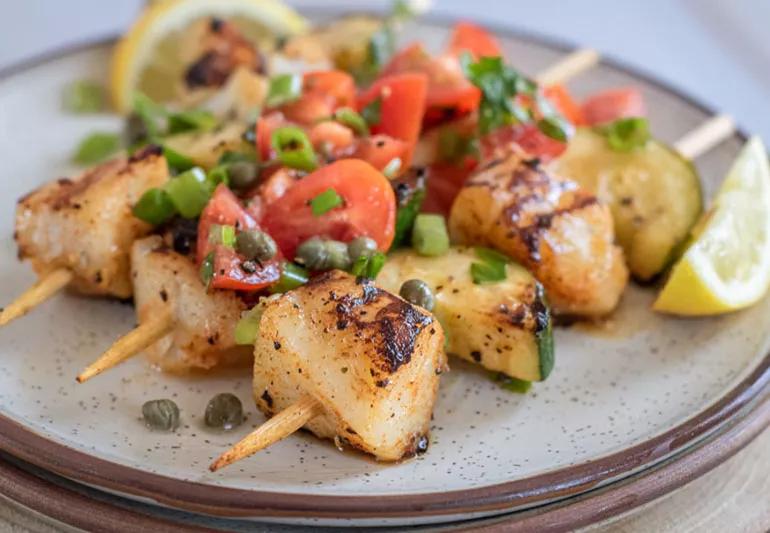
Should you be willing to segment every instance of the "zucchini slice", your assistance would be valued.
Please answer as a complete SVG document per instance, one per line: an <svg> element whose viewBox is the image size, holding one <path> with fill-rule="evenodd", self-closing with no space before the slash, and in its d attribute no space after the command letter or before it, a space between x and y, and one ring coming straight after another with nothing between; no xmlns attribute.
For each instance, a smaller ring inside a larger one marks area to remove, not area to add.
<svg viewBox="0 0 770 533"><path fill-rule="evenodd" d="M702 197L699 177L692 164L664 144L651 140L644 147L628 152L618 152L611 149L602 135L590 129L581 128L570 142L568 149L561 157L552 163L552 168L562 176L573 180L593 193L612 210L618 244L623 248L630 269L634 277L642 281L649 281L673 262L680 244L686 240L692 227L702 212Z"/></svg>
<svg viewBox="0 0 770 533"><path fill-rule="evenodd" d="M520 265L513 263L506 264L506 279L499 282L479 285L473 282L470 272L471 263L480 261L473 248L453 246L446 254L436 257L419 256L410 250L400 250L391 254L377 279L377 285L398 295L402 283L410 279L421 279L431 287L435 296L434 314L443 326L447 340L447 352L478 364L490 370L528 381L543 381L554 367L554 351L550 311L545 299L542 286Z"/></svg>

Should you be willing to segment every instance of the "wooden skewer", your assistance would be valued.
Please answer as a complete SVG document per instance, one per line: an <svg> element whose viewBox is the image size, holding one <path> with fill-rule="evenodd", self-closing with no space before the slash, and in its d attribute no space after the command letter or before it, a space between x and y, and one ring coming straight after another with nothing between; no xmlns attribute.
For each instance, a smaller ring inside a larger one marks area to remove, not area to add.
<svg viewBox="0 0 770 533"><path fill-rule="evenodd" d="M562 83L593 67L599 63L600 59L598 52L592 49L584 48L572 52L556 63L535 76L535 81L540 85L545 86Z"/></svg>
<svg viewBox="0 0 770 533"><path fill-rule="evenodd" d="M315 417L322 413L322 406L316 399L309 395L304 395L296 402L270 419L265 423L247 436L213 462L208 468L213 472L251 455L279 441L295 432Z"/></svg>
<svg viewBox="0 0 770 533"><path fill-rule="evenodd" d="M118 340L98 359L81 372L76 379L80 384L101 373L117 365L141 351L171 331L174 324L170 313L165 313L142 324Z"/></svg>
<svg viewBox="0 0 770 533"><path fill-rule="evenodd" d="M728 138L734 133L735 127L734 120L729 116L724 114L720 114L709 119L693 130L686 134L678 141L674 144L674 148L683 156L688 159L693 159L703 154Z"/></svg>
<svg viewBox="0 0 770 533"><path fill-rule="evenodd" d="M47 274L41 278L31 287L23 293L13 302L3 309L0 313L0 326L5 325L15 319L22 316L32 309L52 296L72 281L74 275L67 269L57 269Z"/></svg>

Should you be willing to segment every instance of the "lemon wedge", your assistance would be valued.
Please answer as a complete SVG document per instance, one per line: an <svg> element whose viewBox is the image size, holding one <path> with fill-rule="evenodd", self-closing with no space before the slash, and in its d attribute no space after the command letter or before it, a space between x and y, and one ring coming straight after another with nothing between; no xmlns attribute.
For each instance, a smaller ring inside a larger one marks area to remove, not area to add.
<svg viewBox="0 0 770 533"><path fill-rule="evenodd" d="M655 310L673 314L691 316L719 314L747 307L757 302L767 291L770 284L770 169L767 152L760 138L755 136L748 141L733 164L715 199L714 204L694 230L692 241L682 257L675 265L668 280L653 306Z"/></svg>
<svg viewBox="0 0 770 533"><path fill-rule="evenodd" d="M211 17L220 17L234 23L243 35L259 46L274 42L275 38L290 36L305 31L308 22L295 11L278 0L157 0L149 5L117 45L112 58L110 82L110 89L115 108L123 113L129 108L133 94L139 90L158 102L173 98L187 64L194 58L190 57L190 29L197 23Z"/></svg>

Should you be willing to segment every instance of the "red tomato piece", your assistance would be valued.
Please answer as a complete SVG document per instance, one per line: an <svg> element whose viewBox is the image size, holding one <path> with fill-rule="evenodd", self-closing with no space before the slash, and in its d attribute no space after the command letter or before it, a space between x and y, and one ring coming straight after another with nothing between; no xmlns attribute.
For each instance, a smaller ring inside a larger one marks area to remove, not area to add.
<svg viewBox="0 0 770 533"><path fill-rule="evenodd" d="M620 88L605 91L595 94L583 102L582 109L586 124L591 126L603 124L627 117L642 117L646 115L646 107L641 93L636 88Z"/></svg>
<svg viewBox="0 0 770 533"><path fill-rule="evenodd" d="M463 185L475 168L475 164L456 165L445 163L433 163L429 168L426 196L421 211L431 213L436 213L448 216L455 198L460 191Z"/></svg>
<svg viewBox="0 0 770 533"><path fill-rule="evenodd" d="M314 148L319 152L323 148L331 152L332 151L347 147L354 143L355 139L353 131L349 128L337 122L331 121L323 121L310 127L308 136Z"/></svg>
<svg viewBox="0 0 770 533"><path fill-rule="evenodd" d="M304 94L301 98L293 102L281 106L280 110L289 121L303 125L308 126L331 116L335 109L334 99L327 95L318 92Z"/></svg>
<svg viewBox="0 0 770 533"><path fill-rule="evenodd" d="M272 159L271 134L276 129L291 124L280 111L274 111L262 116L257 120L255 128L256 147L262 161L267 161Z"/></svg>
<svg viewBox="0 0 770 533"><path fill-rule="evenodd" d="M380 250L386 251L393 240L396 214L396 204L394 192L388 180L370 164L357 159L344 159L321 168L305 177L272 204L264 206L265 213L260 223L275 240L285 257L294 258L297 246L308 238L319 236L347 242L359 236L368 236L376 241ZM333 189L343 200L344 204L316 217L312 212L310 200L329 189Z"/></svg>
<svg viewBox="0 0 770 533"><path fill-rule="evenodd" d="M213 243L208 239L212 224L231 225L239 229L252 229L258 227L256 220L243 207L235 195L225 185L220 184L202 213L199 221L197 245L197 259L199 266L210 252L214 252L214 273L210 284L212 288L252 291L261 289L277 281L280 277L280 263L278 257L261 265L255 272L248 273L241 267L244 258L228 247Z"/></svg>
<svg viewBox="0 0 770 533"><path fill-rule="evenodd" d="M428 78L428 86L426 98L426 110L424 119L425 125L433 125L440 122L451 120L475 110L478 106L481 98L481 91L466 79L457 56L451 54L447 54L434 58L427 53L421 44L416 43L397 53L383 70L383 75L387 76L407 72L417 72L425 74Z"/></svg>
<svg viewBox="0 0 770 533"><path fill-rule="evenodd" d="M405 156L404 167L409 165L413 148L419 137L422 120L425 110L425 101L428 83L426 75L419 73L407 73L384 77L378 80L367 90L360 95L357 102L357 107L359 111L376 100L381 98L380 122L370 127L373 134L381 133L405 142L408 146L408 152Z"/></svg>
<svg viewBox="0 0 770 533"><path fill-rule="evenodd" d="M342 107L351 107L355 104L356 89L355 82L352 76L343 71L335 70L327 71L315 71L306 73L303 78L303 93L307 94L311 94L315 93L324 95L329 97L333 100L332 104L335 109Z"/></svg>
<svg viewBox="0 0 770 533"><path fill-rule="evenodd" d="M402 163L400 168L401 172L407 168L404 162L409 152L409 146L405 142L386 135L379 134L357 140L355 144L348 149L340 151L337 157L340 158L345 157L355 159L360 159L366 161L381 172L393 159L397 158L401 159Z"/></svg>
<svg viewBox="0 0 770 533"><path fill-rule="evenodd" d="M256 272L246 272L242 266L244 258L232 249L218 244L214 251L214 273L209 286L215 289L235 290L251 292L263 289L277 282L281 275L281 262L276 258L258 265Z"/></svg>
<svg viewBox="0 0 770 533"><path fill-rule="evenodd" d="M448 47L448 52L458 56L464 52L470 52L475 58L501 56L502 52L499 43L489 32L477 25L466 21L462 21L455 24L451 38Z"/></svg>
<svg viewBox="0 0 770 533"><path fill-rule="evenodd" d="M575 125L583 125L585 121L581 107L573 98L564 85L556 84L547 87L543 89L543 94L557 109L565 118Z"/></svg>
<svg viewBox="0 0 770 533"><path fill-rule="evenodd" d="M484 136L481 140L482 159L488 159L494 157L499 150L508 151L511 144L516 144L529 154L539 158L546 163L562 154L567 149L567 144L549 137L540 131L535 124L518 124L510 126L505 126L497 129Z"/></svg>

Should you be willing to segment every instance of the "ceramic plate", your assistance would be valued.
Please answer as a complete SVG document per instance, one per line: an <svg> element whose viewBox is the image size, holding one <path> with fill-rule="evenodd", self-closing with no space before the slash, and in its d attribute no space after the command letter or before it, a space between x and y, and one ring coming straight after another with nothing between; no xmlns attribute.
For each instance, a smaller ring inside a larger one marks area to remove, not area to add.
<svg viewBox="0 0 770 533"><path fill-rule="evenodd" d="M395 466L379 464L303 434L296 435L237 465L212 475L206 468L212 459L265 419L252 406L248 371L194 378L175 378L157 373L139 357L84 385L76 385L74 375L119 336L134 326L133 310L129 305L62 294L0 331L0 448L45 468L130 497L205 513L303 523L400 524L477 517L543 504L621 479L687 449L729 420L760 391L770 378L767 354L770 326L770 300L764 300L752 309L721 318L675 320L649 311L655 289L630 286L618 311L601 327L574 326L556 330L557 364L552 376L525 396L503 391L482 373L456 360L442 381L428 454ZM95 129L118 131L121 121L114 116L82 117L63 114L59 108L62 85L82 77L104 78L110 47L102 43L9 73L0 80L0 215L0 301L7 302L35 280L29 268L16 260L12 223L15 200L36 185L74 172L67 162L77 141ZM662 84L606 63L569 84L578 96L606 87L634 85L643 90L655 134L670 143L705 120L712 112ZM235 392L249 409L248 423L230 433L209 432L201 422L208 398L222 391ZM506 52L524 72L535 73L564 55L564 47L499 31ZM172 397L183 411L183 426L174 434L149 433L139 419L142 402L161 397ZM738 134L697 161L707 196L712 194L743 141ZM448 34L444 23L423 23L412 32L436 49Z"/></svg>

